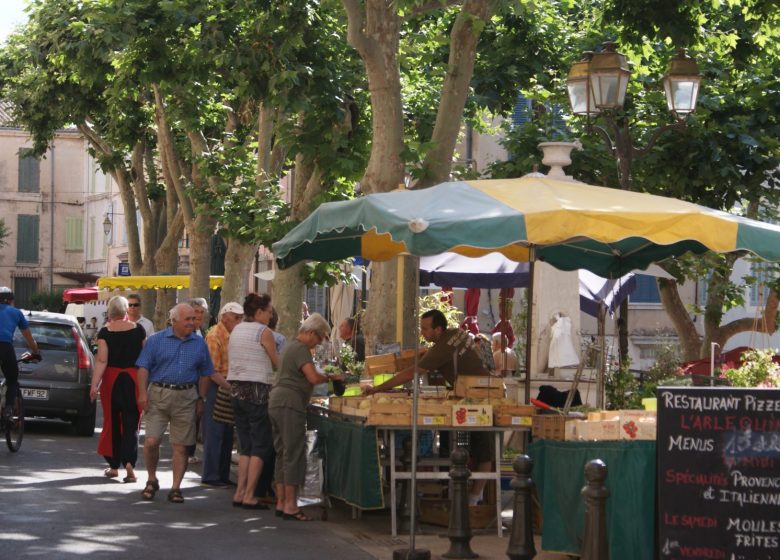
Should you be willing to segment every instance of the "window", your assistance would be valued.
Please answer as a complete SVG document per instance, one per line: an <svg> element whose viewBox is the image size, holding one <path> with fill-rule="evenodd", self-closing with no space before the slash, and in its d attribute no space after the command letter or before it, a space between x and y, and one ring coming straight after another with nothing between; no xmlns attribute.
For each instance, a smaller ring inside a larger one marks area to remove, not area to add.
<svg viewBox="0 0 780 560"><path fill-rule="evenodd" d="M757 280L750 287L750 306L760 306L766 303L770 290L767 284L771 282L774 278L774 273L768 267L766 263L751 263L751 275Z"/></svg>
<svg viewBox="0 0 780 560"><path fill-rule="evenodd" d="M326 317L328 316L327 306L327 296L328 288L318 286L306 287L305 298L309 313L317 312Z"/></svg>
<svg viewBox="0 0 780 560"><path fill-rule="evenodd" d="M522 94L518 94L514 108L511 116L511 120L513 128L524 125L531 120L532 112L532 105L531 100L525 98Z"/></svg>
<svg viewBox="0 0 780 560"><path fill-rule="evenodd" d="M660 296L658 290L656 279L654 276L645 275L641 274L637 274L635 278L636 280L636 289L630 295L628 300L632 303L650 303L655 304L660 303Z"/></svg>
<svg viewBox="0 0 780 560"><path fill-rule="evenodd" d="M18 215L17 242L17 262L22 263L39 263L39 216L35 215Z"/></svg>
<svg viewBox="0 0 780 560"><path fill-rule="evenodd" d="M80 251L84 249L83 226L83 218L79 217L69 217L65 219L66 232L65 239L65 250L70 251Z"/></svg>
<svg viewBox="0 0 780 560"><path fill-rule="evenodd" d="M40 162L38 158L30 154L30 150L20 150L19 155L18 192L36 193L40 193Z"/></svg>
<svg viewBox="0 0 780 560"><path fill-rule="evenodd" d="M14 279L14 288L15 306L19 308L30 309L32 296L38 292L38 278L28 278L18 277Z"/></svg>

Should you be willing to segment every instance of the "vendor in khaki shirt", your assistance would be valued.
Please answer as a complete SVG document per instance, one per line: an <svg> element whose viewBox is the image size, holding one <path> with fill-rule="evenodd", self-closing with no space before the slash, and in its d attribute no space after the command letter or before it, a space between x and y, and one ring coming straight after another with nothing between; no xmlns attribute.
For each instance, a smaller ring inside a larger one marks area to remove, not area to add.
<svg viewBox="0 0 780 560"><path fill-rule="evenodd" d="M420 325L421 334L425 340L434 344L418 361L418 372L438 371L442 375L450 386L454 386L457 374L461 372L467 375L488 375L489 373L471 337L467 332L457 328L448 328L446 317L441 311L433 309L426 312L421 316ZM476 459L478 472L490 472L495 452L494 442L489 432L470 432L470 452ZM414 366L410 366L397 374L389 380L373 388L366 389L366 394L387 390L412 380L414 376ZM486 480L475 480L469 494L470 504L475 505L480 501Z"/></svg>

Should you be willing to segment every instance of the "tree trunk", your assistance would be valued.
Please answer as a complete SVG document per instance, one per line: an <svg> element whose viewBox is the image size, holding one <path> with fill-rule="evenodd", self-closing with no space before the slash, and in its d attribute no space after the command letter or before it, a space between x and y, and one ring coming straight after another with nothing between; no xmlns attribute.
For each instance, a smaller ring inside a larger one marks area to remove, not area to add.
<svg viewBox="0 0 780 560"><path fill-rule="evenodd" d="M673 280L658 278L659 295L662 303L678 335L684 362L700 359L701 338L679 294L677 282Z"/></svg>
<svg viewBox="0 0 780 560"><path fill-rule="evenodd" d="M466 0L453 26L450 36L450 49L448 65L431 140L433 147L426 155L423 165L424 172L423 177L414 187L421 188L434 185L449 179L455 147L461 127L463 113L474 68L477 44L482 29L490 14L490 3L486 0Z"/></svg>
<svg viewBox="0 0 780 560"><path fill-rule="evenodd" d="M231 301L243 302L244 296L249 292L248 281L249 274L253 263L253 258L256 253L258 248L256 244L249 244L243 243L235 239L228 239L227 248L225 256L225 271L224 280L222 288L222 300L223 304Z"/></svg>
<svg viewBox="0 0 780 560"><path fill-rule="evenodd" d="M211 238L214 233L214 224L213 220L201 214L188 229L190 244L190 257L189 261L190 271L190 280L189 297L203 297L208 301L210 293L209 283L211 258L210 245Z"/></svg>
<svg viewBox="0 0 780 560"><path fill-rule="evenodd" d="M304 263L298 263L284 270L278 270L273 281L273 298L272 303L279 316L279 322L277 330L290 340L297 334L301 320L302 296L304 289L303 271Z"/></svg>

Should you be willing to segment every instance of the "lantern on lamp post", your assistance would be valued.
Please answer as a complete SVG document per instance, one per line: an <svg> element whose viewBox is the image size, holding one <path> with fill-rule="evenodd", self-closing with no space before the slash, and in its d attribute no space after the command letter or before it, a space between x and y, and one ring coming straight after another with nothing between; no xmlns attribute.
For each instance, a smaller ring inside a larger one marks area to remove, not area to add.
<svg viewBox="0 0 780 560"><path fill-rule="evenodd" d="M630 70L627 58L617 51L617 45L613 42L605 42L598 52L585 51L582 59L572 65L567 78L567 88L573 114L586 116L588 129L598 132L605 142L609 153L616 159L618 178L622 190L631 190L631 169L633 161L649 152L662 134L669 130L684 128L686 116L695 111L701 78L697 63L681 49L670 60L662 81L669 111L675 119L673 123L660 126L653 131L644 147L637 147L632 140L628 120L620 111L624 108ZM620 308L619 335L620 361L621 367L628 363L628 303L625 299ZM603 123L603 126L592 124L591 117Z"/></svg>

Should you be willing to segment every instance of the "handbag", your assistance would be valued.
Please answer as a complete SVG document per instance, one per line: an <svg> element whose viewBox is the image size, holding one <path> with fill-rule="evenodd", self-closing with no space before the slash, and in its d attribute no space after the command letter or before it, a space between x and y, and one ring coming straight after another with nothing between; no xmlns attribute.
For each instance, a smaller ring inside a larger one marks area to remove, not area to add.
<svg viewBox="0 0 780 560"><path fill-rule="evenodd" d="M234 425L234 416L232 402L232 398L229 390L221 387L218 387L213 413L213 419L218 422L231 425Z"/></svg>

